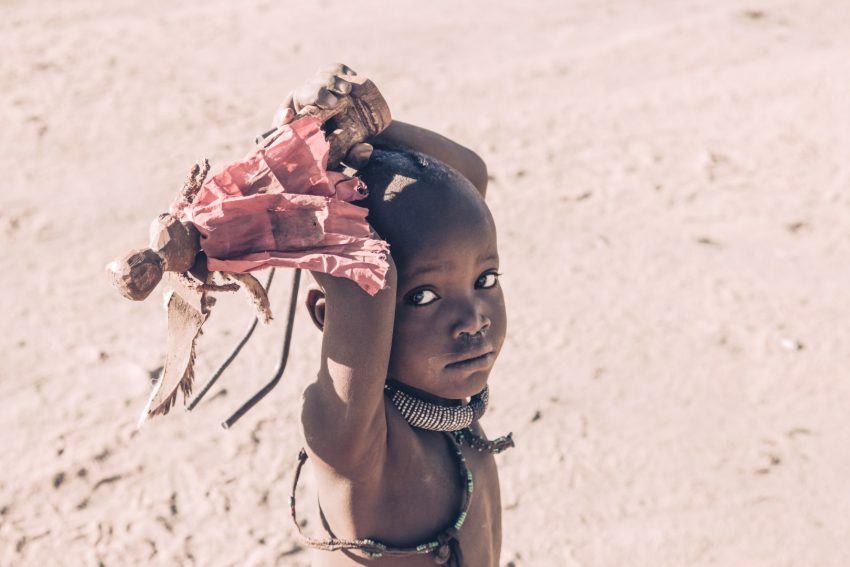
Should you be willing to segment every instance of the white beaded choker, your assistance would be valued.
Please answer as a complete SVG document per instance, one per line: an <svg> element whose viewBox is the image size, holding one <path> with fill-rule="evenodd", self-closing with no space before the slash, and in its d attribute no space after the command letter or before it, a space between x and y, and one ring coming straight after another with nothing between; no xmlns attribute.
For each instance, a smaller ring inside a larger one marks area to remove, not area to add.
<svg viewBox="0 0 850 567"><path fill-rule="evenodd" d="M426 401L400 389L395 385L388 382L385 386L385 391L394 405L410 425L417 428L435 431L453 432L467 428L485 413L489 398L488 386L472 397L467 405L448 406Z"/></svg>

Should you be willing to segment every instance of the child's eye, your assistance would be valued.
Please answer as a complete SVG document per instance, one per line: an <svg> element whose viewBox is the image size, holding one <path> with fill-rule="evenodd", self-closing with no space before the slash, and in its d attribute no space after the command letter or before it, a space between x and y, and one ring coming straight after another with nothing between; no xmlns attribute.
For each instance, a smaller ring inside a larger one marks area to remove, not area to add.
<svg viewBox="0 0 850 567"><path fill-rule="evenodd" d="M410 304L419 307L428 305L441 298L435 292L425 289L417 290L409 294L405 300Z"/></svg>
<svg viewBox="0 0 850 567"><path fill-rule="evenodd" d="M493 271L482 274L476 281L475 287L481 289L486 289L494 287L498 283L498 278L501 274L497 272Z"/></svg>

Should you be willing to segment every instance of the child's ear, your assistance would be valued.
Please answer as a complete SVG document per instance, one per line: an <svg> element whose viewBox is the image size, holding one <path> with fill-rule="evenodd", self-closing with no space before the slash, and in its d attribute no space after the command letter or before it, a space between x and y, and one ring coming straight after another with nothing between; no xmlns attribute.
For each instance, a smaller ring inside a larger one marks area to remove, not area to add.
<svg viewBox="0 0 850 567"><path fill-rule="evenodd" d="M308 291L305 303L312 320L319 330L323 331L325 318L325 295L320 289L312 288Z"/></svg>

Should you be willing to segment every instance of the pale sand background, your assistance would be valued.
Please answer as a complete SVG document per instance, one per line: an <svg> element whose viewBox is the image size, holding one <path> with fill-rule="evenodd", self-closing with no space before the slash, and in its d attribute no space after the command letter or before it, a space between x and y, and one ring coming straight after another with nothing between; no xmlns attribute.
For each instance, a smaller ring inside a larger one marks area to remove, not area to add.
<svg viewBox="0 0 850 567"><path fill-rule="evenodd" d="M274 366L283 320L261 332L224 381L227 391L188 416L181 408L134 435L135 422L163 354L164 314L156 298L137 305L119 298L102 277L106 260L144 241L148 222L166 205L196 157L209 156L217 167L244 154L285 93L323 63L339 60L376 79L397 116L450 135L480 152L493 172L489 200L498 224L511 329L493 377L493 405L485 423L493 434L514 430L519 448L499 457L504 486L504 565L661 566L847 566L850 562L849 294L850 4L844 1L550 2L496 4L489 2L179 2L5 2L0 3L0 245L2 249L0 424L0 562L4 565L305 565L306 559L289 523L286 497L297 448L298 389L315 369L320 337L300 314L286 382L229 433L217 424L267 378ZM217 363L251 318L241 299L229 299L214 313L199 355L202 377ZM282 316L287 275L280 277L272 300Z"/></svg>

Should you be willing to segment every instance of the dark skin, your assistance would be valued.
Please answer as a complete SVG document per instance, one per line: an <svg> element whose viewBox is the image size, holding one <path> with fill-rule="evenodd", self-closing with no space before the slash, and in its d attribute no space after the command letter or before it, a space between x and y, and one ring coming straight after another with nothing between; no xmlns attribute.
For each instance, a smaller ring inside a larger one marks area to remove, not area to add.
<svg viewBox="0 0 850 567"><path fill-rule="evenodd" d="M315 323L323 332L322 363L315 381L305 389L302 416L303 433L316 473L322 511L332 532L340 538L373 538L394 546L416 545L430 539L456 519L462 490L457 466L445 434L411 428L385 396L382 389L388 375L423 396L447 404L464 404L467 398L483 389L503 343L506 327L504 299L498 280L498 256L495 225L483 200L487 176L483 162L471 151L439 135L411 125L395 122L373 142L377 147L408 148L438 158L460 172L439 187L416 180L395 185L392 206L382 204L382 195L370 195L370 220L378 224L393 250L385 289L371 297L349 280L313 273L320 288L309 291L306 304ZM459 536L465 565L498 566L501 542L501 514L498 476L493 456L462 447L476 484L469 513ZM315 551L312 565L435 565L431 555L369 559L359 553ZM321 76L311 96L308 89L299 90L303 105L327 99L329 85L337 85L346 72L337 66L333 79ZM369 147L355 150L368 157ZM487 437L477 423L473 431Z"/></svg>

